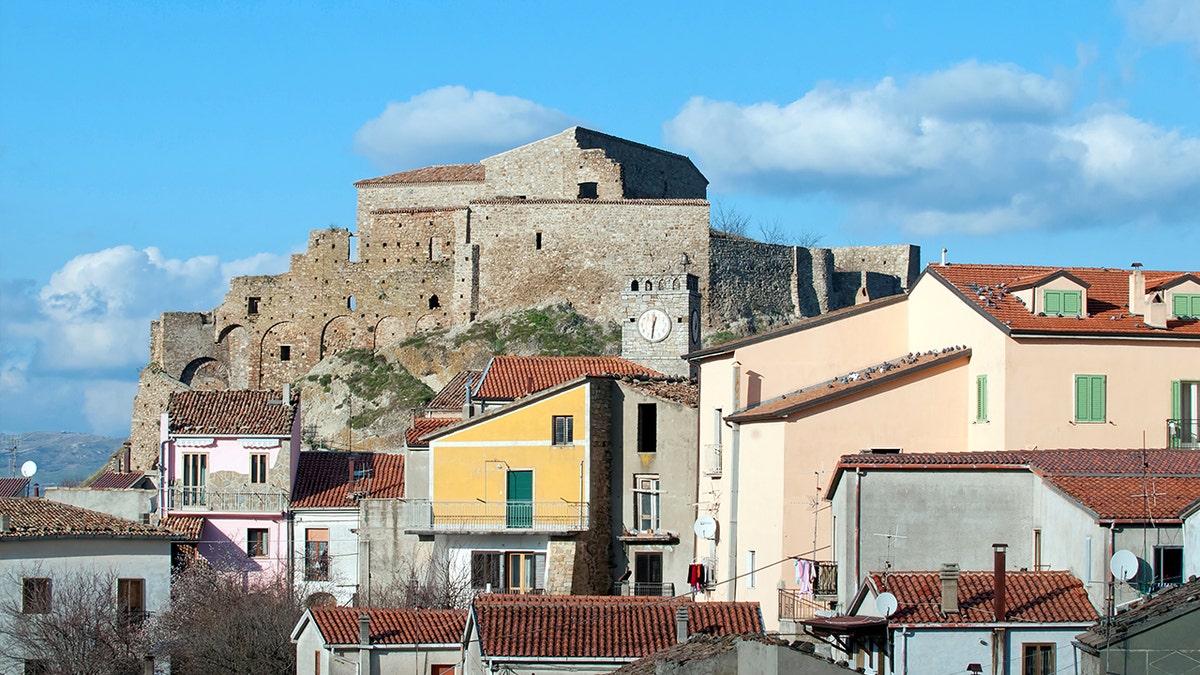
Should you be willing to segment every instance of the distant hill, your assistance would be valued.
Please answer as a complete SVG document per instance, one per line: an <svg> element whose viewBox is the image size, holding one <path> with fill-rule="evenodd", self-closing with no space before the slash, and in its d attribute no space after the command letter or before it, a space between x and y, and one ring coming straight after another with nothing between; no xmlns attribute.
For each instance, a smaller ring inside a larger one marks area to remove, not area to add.
<svg viewBox="0 0 1200 675"><path fill-rule="evenodd" d="M58 485L64 480L81 480L90 476L103 466L120 446L125 439L72 432L30 432L4 436L0 456L0 476L12 476L12 449L15 445L18 451L16 456L17 476L23 462L31 460L37 463L38 469L33 481L42 485Z"/></svg>

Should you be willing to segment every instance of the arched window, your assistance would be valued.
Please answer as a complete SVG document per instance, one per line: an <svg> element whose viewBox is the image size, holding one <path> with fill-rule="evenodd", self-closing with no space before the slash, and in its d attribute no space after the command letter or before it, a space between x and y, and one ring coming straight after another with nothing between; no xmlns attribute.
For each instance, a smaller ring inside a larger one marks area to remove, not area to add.
<svg viewBox="0 0 1200 675"><path fill-rule="evenodd" d="M356 310L356 300L355 296L349 296L347 300L347 308L352 311Z"/></svg>
<svg viewBox="0 0 1200 675"><path fill-rule="evenodd" d="M433 309L440 308L440 304L438 296L436 294L430 296L428 303L429 309Z"/></svg>
<svg viewBox="0 0 1200 675"><path fill-rule="evenodd" d="M636 279L631 282L631 291L638 291L639 289L639 283Z"/></svg>
<svg viewBox="0 0 1200 675"><path fill-rule="evenodd" d="M645 290L648 291L652 291L653 289L653 284L650 280L646 280L645 285Z"/></svg>

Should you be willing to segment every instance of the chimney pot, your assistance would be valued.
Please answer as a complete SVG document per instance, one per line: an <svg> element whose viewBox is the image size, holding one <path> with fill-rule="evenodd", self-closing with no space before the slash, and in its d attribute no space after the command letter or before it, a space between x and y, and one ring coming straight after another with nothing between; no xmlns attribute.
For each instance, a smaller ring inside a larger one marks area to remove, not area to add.
<svg viewBox="0 0 1200 675"><path fill-rule="evenodd" d="M959 565L952 563L943 564L939 574L942 587L942 597L941 608L944 615L959 614L958 597Z"/></svg>
<svg viewBox="0 0 1200 675"><path fill-rule="evenodd" d="M283 405L287 406L291 406L291 394L290 383L284 383L282 390L282 399Z"/></svg>
<svg viewBox="0 0 1200 675"><path fill-rule="evenodd" d="M680 606L676 608L676 639L677 643L682 643L687 641L688 637L688 608L685 606Z"/></svg>
<svg viewBox="0 0 1200 675"><path fill-rule="evenodd" d="M370 645L370 618L368 614L364 613L359 615L359 645Z"/></svg>
<svg viewBox="0 0 1200 675"><path fill-rule="evenodd" d="M992 545L994 550L994 614L996 623L1002 623L1007 620L1006 605L1006 554L1007 544L997 543Z"/></svg>

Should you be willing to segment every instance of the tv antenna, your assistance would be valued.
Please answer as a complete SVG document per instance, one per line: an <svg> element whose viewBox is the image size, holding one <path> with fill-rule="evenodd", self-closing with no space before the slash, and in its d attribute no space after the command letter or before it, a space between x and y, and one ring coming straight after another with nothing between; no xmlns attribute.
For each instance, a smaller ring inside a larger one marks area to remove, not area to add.
<svg viewBox="0 0 1200 675"><path fill-rule="evenodd" d="M895 539L908 539L907 535L898 535L898 523L894 528L894 533L873 533L874 536L887 538L887 555L883 562L885 572L885 576L892 566L893 550L893 543Z"/></svg>
<svg viewBox="0 0 1200 675"><path fill-rule="evenodd" d="M19 451L20 439L20 435L8 435L6 438L7 442L6 447L3 449L11 454L10 463L10 475L15 477L17 474L17 458Z"/></svg>

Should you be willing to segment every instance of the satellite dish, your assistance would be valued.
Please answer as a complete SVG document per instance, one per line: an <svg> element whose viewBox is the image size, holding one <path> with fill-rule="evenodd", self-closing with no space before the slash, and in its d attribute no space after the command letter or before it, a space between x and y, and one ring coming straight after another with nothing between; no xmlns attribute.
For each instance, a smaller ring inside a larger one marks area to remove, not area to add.
<svg viewBox="0 0 1200 675"><path fill-rule="evenodd" d="M1110 570L1115 578L1127 581L1133 578L1138 573L1139 562L1136 556L1130 550L1118 550L1112 557L1110 561Z"/></svg>
<svg viewBox="0 0 1200 675"><path fill-rule="evenodd" d="M896 610L898 606L897 598L889 592L884 592L877 597L875 601L876 608L884 617L890 617Z"/></svg>
<svg viewBox="0 0 1200 675"><path fill-rule="evenodd" d="M37 466L35 462L30 460L23 463L21 467L21 473L23 477L30 478L35 475L37 471Z"/></svg>
<svg viewBox="0 0 1200 675"><path fill-rule="evenodd" d="M695 535L701 538L710 540L714 539L717 529L717 522L711 515L702 515L696 519L693 527Z"/></svg>

